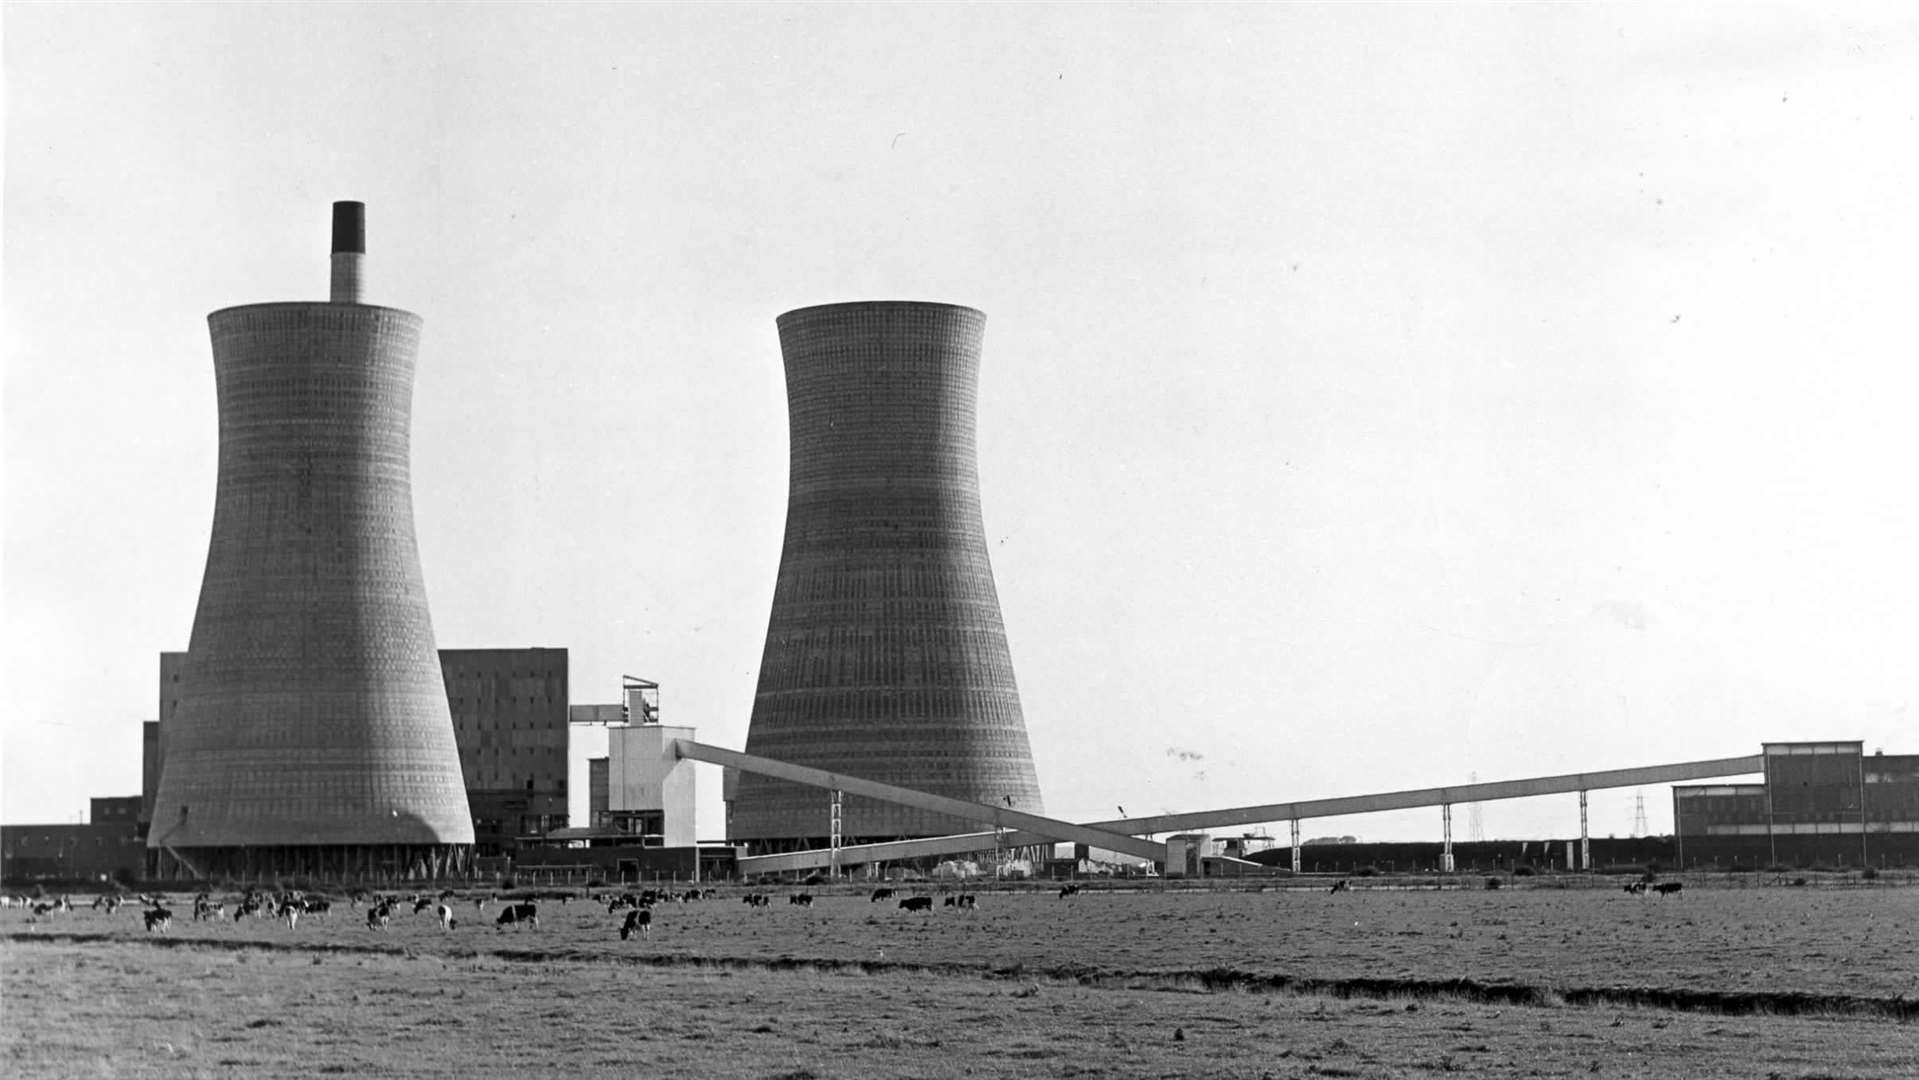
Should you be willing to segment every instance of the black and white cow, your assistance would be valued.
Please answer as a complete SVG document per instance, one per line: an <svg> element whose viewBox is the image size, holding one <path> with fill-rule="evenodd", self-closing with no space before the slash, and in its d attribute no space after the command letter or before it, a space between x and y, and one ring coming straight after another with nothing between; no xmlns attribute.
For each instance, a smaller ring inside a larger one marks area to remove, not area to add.
<svg viewBox="0 0 1919 1080"><path fill-rule="evenodd" d="M536 904L532 902L509 903L502 911L496 921L496 927L516 926L524 924L529 925L534 929L538 929L538 909Z"/></svg>
<svg viewBox="0 0 1919 1080"><path fill-rule="evenodd" d="M650 926L652 919L652 911L650 907L638 907L628 912L620 931L621 940L627 940L636 931L644 938L650 937Z"/></svg>

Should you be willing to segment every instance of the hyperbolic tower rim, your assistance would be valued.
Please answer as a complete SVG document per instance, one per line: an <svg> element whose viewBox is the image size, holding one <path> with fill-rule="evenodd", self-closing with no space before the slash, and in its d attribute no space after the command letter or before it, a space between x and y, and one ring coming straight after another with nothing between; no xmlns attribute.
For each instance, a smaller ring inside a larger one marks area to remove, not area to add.
<svg viewBox="0 0 1919 1080"><path fill-rule="evenodd" d="M869 308L942 309L967 312L984 321L987 317L985 312L975 307L948 302L896 299L892 300L856 300L814 304L788 310L776 317L776 325L790 319L835 310Z"/></svg>

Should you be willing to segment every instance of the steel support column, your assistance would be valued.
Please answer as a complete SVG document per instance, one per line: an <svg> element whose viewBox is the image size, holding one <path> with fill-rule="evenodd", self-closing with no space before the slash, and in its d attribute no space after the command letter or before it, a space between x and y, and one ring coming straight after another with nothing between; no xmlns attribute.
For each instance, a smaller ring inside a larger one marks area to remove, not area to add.
<svg viewBox="0 0 1919 1080"><path fill-rule="evenodd" d="M1291 857L1292 871L1296 874L1302 872L1301 825L1299 819L1294 819L1290 822L1291 840Z"/></svg>
<svg viewBox="0 0 1919 1080"><path fill-rule="evenodd" d="M1452 838L1452 805L1448 803L1441 803L1442 813L1443 843L1440 866L1441 872L1452 873L1455 869L1455 861Z"/></svg>
<svg viewBox="0 0 1919 1080"><path fill-rule="evenodd" d="M831 792L830 808L829 865L828 878L837 880L840 875L840 855L842 844L842 791L834 788Z"/></svg>
<svg viewBox="0 0 1919 1080"><path fill-rule="evenodd" d="M1582 789L1578 793L1580 830L1579 869L1583 871L1592 870L1588 824L1588 792Z"/></svg>

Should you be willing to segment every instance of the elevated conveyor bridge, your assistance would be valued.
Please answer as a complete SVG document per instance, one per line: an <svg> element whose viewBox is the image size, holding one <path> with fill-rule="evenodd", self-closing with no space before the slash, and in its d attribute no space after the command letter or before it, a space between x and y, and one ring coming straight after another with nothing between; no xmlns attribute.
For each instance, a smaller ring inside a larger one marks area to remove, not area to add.
<svg viewBox="0 0 1919 1080"><path fill-rule="evenodd" d="M1435 806L1442 807L1445 845L1441 869L1451 869L1451 806L1458 804L1571 793L1580 795L1581 863L1588 867L1586 792L1596 790L1763 773L1763 755L1757 755L1522 779L1101 821L1077 824L996 806L973 803L705 745L691 740L676 740L674 753L683 758L731 767L831 790L884 799L992 825L992 831L740 858L738 868L744 874L775 873L936 856L1065 841L1155 861L1165 858L1165 846L1138 837L1284 821L1291 822L1294 869L1300 858L1299 825L1302 820Z"/></svg>

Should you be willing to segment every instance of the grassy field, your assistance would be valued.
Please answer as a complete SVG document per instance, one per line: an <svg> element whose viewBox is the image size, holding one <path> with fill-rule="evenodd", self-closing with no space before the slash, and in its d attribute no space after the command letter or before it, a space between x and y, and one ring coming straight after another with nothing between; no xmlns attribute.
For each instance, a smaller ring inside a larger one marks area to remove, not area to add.
<svg viewBox="0 0 1919 1080"><path fill-rule="evenodd" d="M869 1077L1055 1076L1394 1077L1453 1071L1486 1076L1919 1077L1919 888L1692 890L1672 898L1630 897L1609 889L1367 890L1331 896L1319 891L1090 892L1067 900L1039 890L981 894L979 911L915 914L850 893L821 895L813 907L745 908L734 889L717 899L658 908L651 938L622 942L604 905L541 900L541 928L501 929L474 921L444 933L430 915L399 914L388 931L371 931L352 909L298 924L176 921L169 936L145 934L137 908L40 917L0 911L4 989L0 1068L7 1076L458 1075Z"/></svg>

